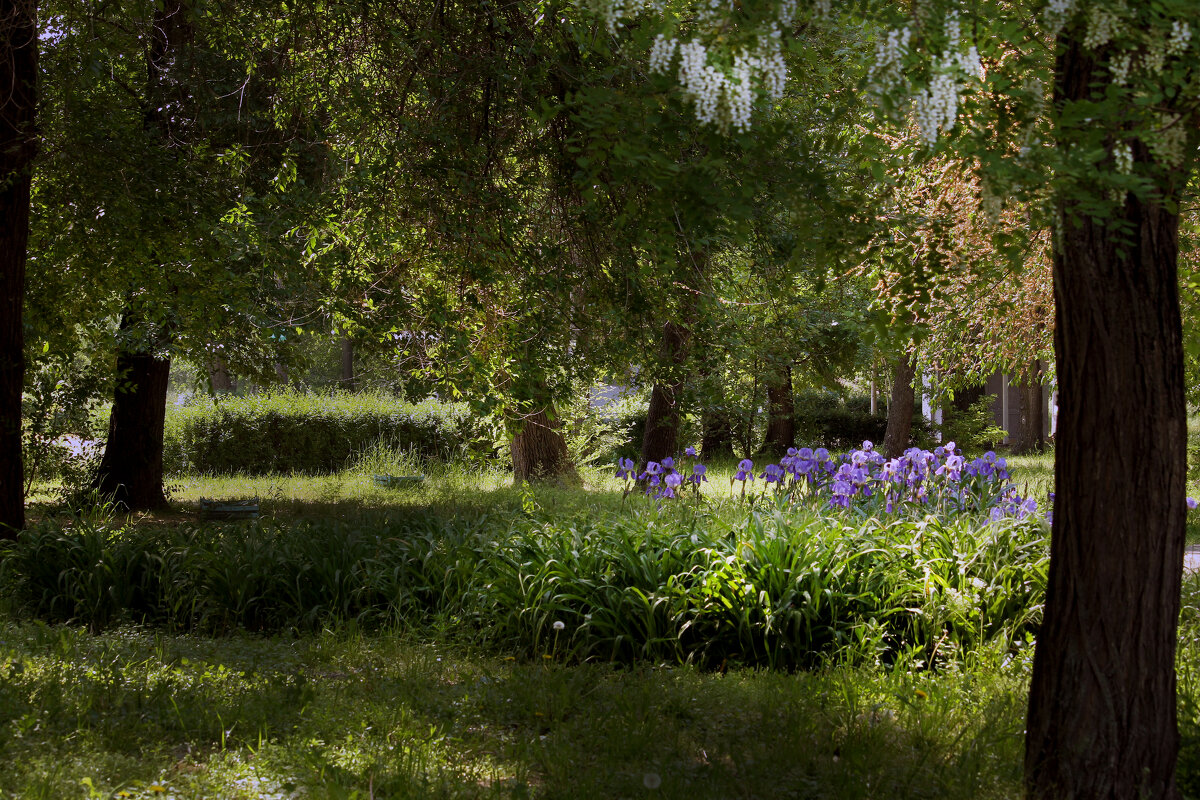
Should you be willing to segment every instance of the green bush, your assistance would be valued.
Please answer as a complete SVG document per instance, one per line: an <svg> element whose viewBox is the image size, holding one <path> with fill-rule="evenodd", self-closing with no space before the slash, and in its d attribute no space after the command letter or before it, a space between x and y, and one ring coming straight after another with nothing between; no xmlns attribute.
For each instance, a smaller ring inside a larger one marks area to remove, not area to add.
<svg viewBox="0 0 1200 800"><path fill-rule="evenodd" d="M882 442L886 429L886 414L871 415L869 409L869 398L847 397L831 392L810 392L798 392L794 398L795 441L801 446L823 446L831 450L840 451L860 447L864 440Z"/></svg>
<svg viewBox="0 0 1200 800"><path fill-rule="evenodd" d="M484 456L492 451L491 425L470 413L465 405L428 400L417 404L404 403L387 394L306 394L288 392L227 398L168 408L164 441L164 467L168 473L324 473L346 468L358 457L379 446L411 452L423 457L451 460Z"/></svg>
<svg viewBox="0 0 1200 800"><path fill-rule="evenodd" d="M266 520L249 525L110 528L80 519L66 529L44 523L0 547L0 588L15 608L48 620L83 623L97 629L125 621L196 631L318 629L348 620L410 627L453 626L454 630L501 647L538 654L554 648L577 659L664 660L714 666L726 661L786 668L812 666L829 657L888 661L902 654L925 663L951 659L995 636L1022 639L1038 622L1044 593L1048 531L1044 522L883 521L801 511L747 509L739 505L714 514L687 506L546 517L494 513L445 518L424 512L365 526L338 521L308 522L285 528Z"/></svg>

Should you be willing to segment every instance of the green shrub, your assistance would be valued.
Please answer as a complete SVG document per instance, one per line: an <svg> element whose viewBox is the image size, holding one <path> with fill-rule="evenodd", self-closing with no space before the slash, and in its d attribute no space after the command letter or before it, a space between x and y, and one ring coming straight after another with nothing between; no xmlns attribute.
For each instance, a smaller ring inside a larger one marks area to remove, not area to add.
<svg viewBox="0 0 1200 800"><path fill-rule="evenodd" d="M738 505L715 514L684 505L659 512L652 506L624 513L588 512L543 519L527 514L482 514L446 518L423 512L366 526L336 521L300 523L289 529L264 520L251 525L112 528L79 519L67 530L43 523L0 548L0 586L15 608L48 620L82 623L98 629L123 621L196 631L318 629L352 619L364 625L444 626L495 645L537 654L554 648L577 659L652 660L718 665L725 661L788 668L811 666L829 658L886 661L902 656L927 664L952 659L996 636L1021 639L1037 625L1044 592L1047 557L1045 522L883 521L800 511L747 509Z"/></svg>
<svg viewBox="0 0 1200 800"><path fill-rule="evenodd" d="M847 397L831 392L808 391L795 393L794 400L795 437L798 445L814 447L823 446L831 450L839 451L860 447L864 440L882 442L886 429L886 414L871 415L869 409L869 398Z"/></svg>
<svg viewBox="0 0 1200 800"><path fill-rule="evenodd" d="M961 449L970 452L979 452L995 448L1006 437L1006 432L995 424L992 409L994 397L986 394L963 410L946 410L945 415L946 421L941 429L943 441L955 441Z"/></svg>
<svg viewBox="0 0 1200 800"><path fill-rule="evenodd" d="M346 468L358 457L379 446L413 453L421 457L451 460L484 456L492 451L491 425L474 415L463 405L428 400L417 404L404 403L387 394L305 394L290 392L225 398L216 403L206 400L190 405L169 408L164 439L164 468L171 473L324 473Z"/></svg>

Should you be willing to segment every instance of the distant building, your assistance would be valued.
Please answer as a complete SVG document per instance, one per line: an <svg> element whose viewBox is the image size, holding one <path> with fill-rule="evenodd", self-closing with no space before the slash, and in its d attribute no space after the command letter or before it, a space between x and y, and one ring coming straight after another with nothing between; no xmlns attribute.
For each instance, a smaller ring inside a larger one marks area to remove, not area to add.
<svg viewBox="0 0 1200 800"><path fill-rule="evenodd" d="M1020 425L1020 384L1014 380L1014 376L1002 373L995 373L986 380L985 392L993 398L992 405L993 419L995 424L1010 434L1016 432ZM1056 386L1043 384L1041 388L1041 398L1043 414L1043 436L1053 436L1056 430L1057 414L1057 393Z"/></svg>

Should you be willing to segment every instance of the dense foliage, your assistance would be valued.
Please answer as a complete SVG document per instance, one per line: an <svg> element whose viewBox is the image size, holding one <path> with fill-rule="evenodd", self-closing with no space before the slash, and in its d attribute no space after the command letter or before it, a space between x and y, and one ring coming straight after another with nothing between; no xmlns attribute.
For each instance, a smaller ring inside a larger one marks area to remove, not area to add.
<svg viewBox="0 0 1200 800"><path fill-rule="evenodd" d="M453 460L492 454L491 429L463 405L430 400L411 405L386 394L306 394L285 392L224 398L215 404L204 400L168 411L163 463L169 472L236 473L250 474L334 472L352 465L355 459L377 446L425 457Z"/></svg>
<svg viewBox="0 0 1200 800"><path fill-rule="evenodd" d="M576 658L691 661L712 666L728 661L782 667L810 666L830 656L891 660L904 653L931 663L999 635L1019 640L1037 624L1046 567L1046 527L1041 521L942 521L935 517L890 521L776 509L770 505L752 510L693 508L542 517L480 514L450 518L420 513L370 525L324 521L282 526L268 522L224 527L133 528L80 521L67 528L47 524L26 532L2 553L3 590L27 614L102 628L127 621L198 631L313 629L354 619L363 625L396 624L420 630L450 625L467 636L535 653L556 647Z"/></svg>

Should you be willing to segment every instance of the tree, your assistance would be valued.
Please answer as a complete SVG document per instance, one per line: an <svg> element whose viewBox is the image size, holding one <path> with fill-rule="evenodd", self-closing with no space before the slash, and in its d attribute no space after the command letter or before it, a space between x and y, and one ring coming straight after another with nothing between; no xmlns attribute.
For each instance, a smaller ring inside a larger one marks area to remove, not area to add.
<svg viewBox="0 0 1200 800"><path fill-rule="evenodd" d="M892 381L892 391L888 406L887 423L883 451L885 457L890 459L899 458L910 445L916 391L915 387L916 371L915 362L912 355L903 351L897 358Z"/></svg>
<svg viewBox="0 0 1200 800"><path fill-rule="evenodd" d="M35 0L5 0L0 6L0 537L11 536L24 527L24 474L21 443L21 402L25 371L23 306L30 211L32 165L36 149L35 113L37 106L36 78L38 41Z"/></svg>
<svg viewBox="0 0 1200 800"><path fill-rule="evenodd" d="M886 108L911 114L927 146L953 152L981 169L983 209L1002 207L1006 198L1047 200L1054 229L1055 343L1060 398L1056 490L1048 594L1035 656L1026 735L1026 794L1031 797L1174 797L1177 744L1174 660L1184 537L1185 422L1182 339L1178 293L1178 203L1197 157L1200 63L1191 52L1194 3L1184 0L1147 4L1095 0L1046 4L1039 25L1030 26L1030 9L1021 4L936 2L913 4L909 19L890 4L873 10L900 23L880 35L870 83ZM763 19L780 18L781 6L765 3L708 13L727 40L731 19L762 29Z"/></svg>
<svg viewBox="0 0 1200 800"><path fill-rule="evenodd" d="M275 127L269 89L279 53L255 38L247 45L232 33L236 25L178 0L136 4L85 4L59 0L46 3L55 20L55 36L43 40L45 156L33 187L35 262L29 276L28 314L34 335L59 352L106 340L116 375L112 381L114 407L105 455L93 485L131 507L162 506L161 433L170 360L181 353L206 366L214 357L242 375L256 375L269 370L277 346L282 300L290 291L288 261L298 262L294 240L283 237L287 217L276 200L297 183L296 155L281 141L288 131Z"/></svg>

